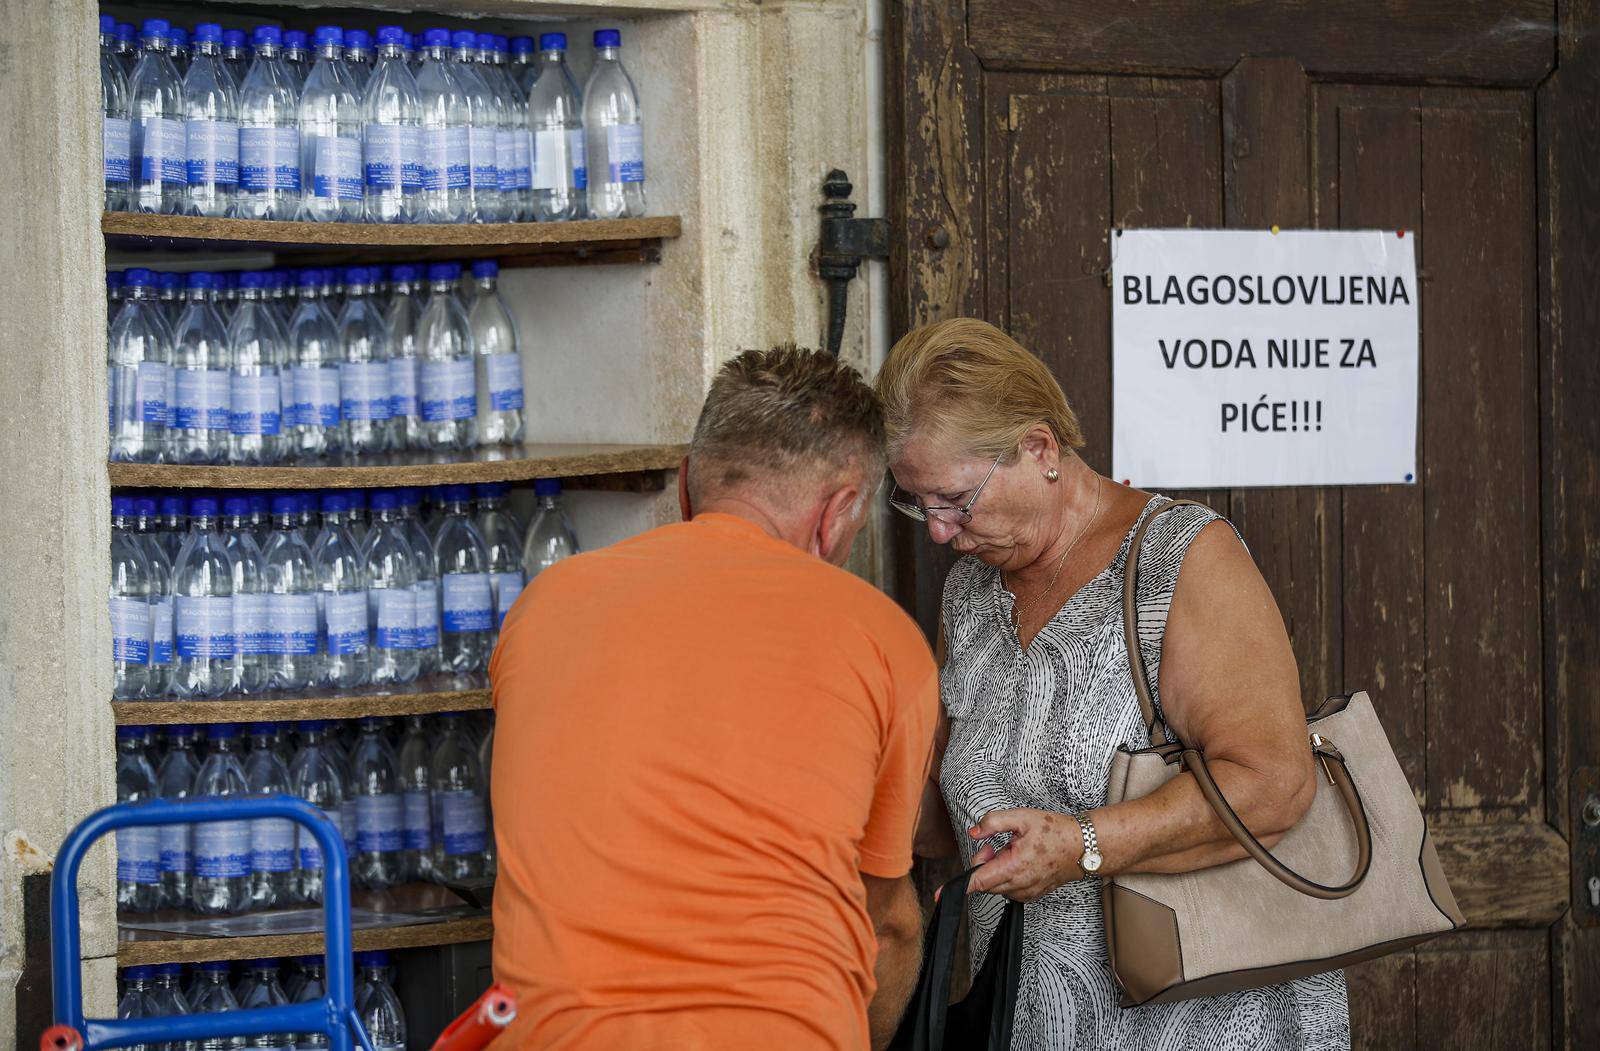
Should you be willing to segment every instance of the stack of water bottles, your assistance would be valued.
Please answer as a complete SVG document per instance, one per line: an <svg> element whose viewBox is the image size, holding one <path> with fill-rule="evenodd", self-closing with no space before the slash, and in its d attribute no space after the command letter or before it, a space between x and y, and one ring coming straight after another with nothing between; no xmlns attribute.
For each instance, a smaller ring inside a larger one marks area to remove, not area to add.
<svg viewBox="0 0 1600 1051"><path fill-rule="evenodd" d="M535 482L536 512L526 528L510 507L508 484L448 485L433 489L429 517L422 516L422 491L414 488L193 496L113 496L110 601L114 699L209 699L235 695L304 696L321 690L402 692L424 678L440 689L480 685L501 623L528 579L580 549L556 479Z"/></svg>
<svg viewBox="0 0 1600 1051"><path fill-rule="evenodd" d="M621 36L615 28L594 33L594 66L581 93L566 63L567 37L558 32L518 38L429 28L414 49L411 33L392 25L368 32L317 26L307 47L306 34L263 24L249 35L206 21L189 33L161 19L144 20L135 46L133 28L103 14L100 27L106 209L249 219L406 223L483 223L638 217L645 213L643 141L637 92L620 60Z"/></svg>
<svg viewBox="0 0 1600 1051"><path fill-rule="evenodd" d="M182 964L145 965L122 968L117 1018L138 1019L202 1013L206 1014L319 1001L327 997L324 956L302 956L292 961L264 958L236 962L216 961L192 965L185 984ZM356 952L355 1006L376 1051L404 1051L408 1040L405 1013L393 986L395 970L388 951ZM225 1038L200 1044L157 1045L162 1048L201 1048L205 1051L223 1051L246 1047L282 1050L327 1048L327 1037L317 1033L282 1033L248 1038ZM230 977L235 966L241 972L236 984Z"/></svg>
<svg viewBox="0 0 1600 1051"><path fill-rule="evenodd" d="M117 727L116 781L119 802L292 794L323 810L342 833L352 887L379 891L414 882L451 882L494 873L494 853L487 805L492 734L483 715L448 713L408 717L403 727L389 718L273 723ZM116 833L118 910L129 914L177 909L202 916L225 916L275 908L319 905L323 902L324 858L311 834L287 819L272 818L124 829Z"/></svg>
<svg viewBox="0 0 1600 1051"><path fill-rule="evenodd" d="M293 461L385 462L389 454L408 451L465 452L479 446L517 445L525 435L523 372L517 327L498 290L499 266L490 259L470 263L470 301L462 303L462 263L212 272L163 273L141 268L108 272L108 420L112 461L256 465Z"/></svg>

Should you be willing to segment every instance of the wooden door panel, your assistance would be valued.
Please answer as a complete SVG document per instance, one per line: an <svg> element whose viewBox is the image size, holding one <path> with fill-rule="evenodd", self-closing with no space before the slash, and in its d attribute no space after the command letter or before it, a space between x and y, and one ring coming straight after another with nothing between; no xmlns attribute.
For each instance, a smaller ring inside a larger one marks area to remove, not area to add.
<svg viewBox="0 0 1600 1051"><path fill-rule="evenodd" d="M1422 1051L1460 1051L1464 1048L1520 1051L1549 1046L1551 1004L1548 936L1543 930L1466 933L1416 949L1415 1043L1408 1045L1390 1040L1388 1047L1414 1046Z"/></svg>

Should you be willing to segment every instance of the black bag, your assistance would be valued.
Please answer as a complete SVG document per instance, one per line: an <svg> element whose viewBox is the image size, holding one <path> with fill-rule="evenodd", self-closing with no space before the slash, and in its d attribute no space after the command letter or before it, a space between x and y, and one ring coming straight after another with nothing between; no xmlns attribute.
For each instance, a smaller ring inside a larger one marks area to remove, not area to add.
<svg viewBox="0 0 1600 1051"><path fill-rule="evenodd" d="M949 1004L956 945L971 869L944 885L925 936L924 955L918 982L888 1051L1009 1051L1018 996L1023 942L1024 912L1022 904L1009 901L967 998L956 1004Z"/></svg>

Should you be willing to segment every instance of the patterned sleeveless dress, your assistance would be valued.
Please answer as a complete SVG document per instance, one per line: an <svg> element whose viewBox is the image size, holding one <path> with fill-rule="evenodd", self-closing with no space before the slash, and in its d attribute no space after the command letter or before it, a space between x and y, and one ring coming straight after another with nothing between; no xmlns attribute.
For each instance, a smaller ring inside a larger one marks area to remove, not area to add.
<svg viewBox="0 0 1600 1051"><path fill-rule="evenodd" d="M947 658L941 674L941 695L952 728L939 780L967 864L977 846L964 832L990 810L1025 807L1071 814L1105 805L1110 762L1118 746L1143 747L1150 743L1131 682L1122 626L1121 587L1132 528L1112 563L1071 597L1023 653L1010 623L1013 600L997 571L968 556L952 567L942 595ZM1097 881L1070 882L1027 906L1020 995L1012 1045L1014 1051L1061 1051L1087 1049L1348 1049L1350 1040L1345 982L1339 971L1284 984L1195 1000L1122 1010L1106 953ZM1158 674L1164 625L1185 551L1199 531L1218 515L1189 505L1156 518L1140 547L1139 631L1153 680ZM1004 899L983 893L970 899L972 967L978 969L1002 912ZM1169 498L1156 496L1142 510L1139 522Z"/></svg>

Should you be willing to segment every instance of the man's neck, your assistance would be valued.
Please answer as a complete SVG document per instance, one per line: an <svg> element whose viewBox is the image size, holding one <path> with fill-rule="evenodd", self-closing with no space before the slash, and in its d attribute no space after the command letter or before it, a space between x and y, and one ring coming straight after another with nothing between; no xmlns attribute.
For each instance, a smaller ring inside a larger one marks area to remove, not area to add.
<svg viewBox="0 0 1600 1051"><path fill-rule="evenodd" d="M719 496L693 508L695 515L711 513L726 514L751 522L769 535L803 551L809 551L809 535L801 524L781 520L767 509L756 503L734 496Z"/></svg>

